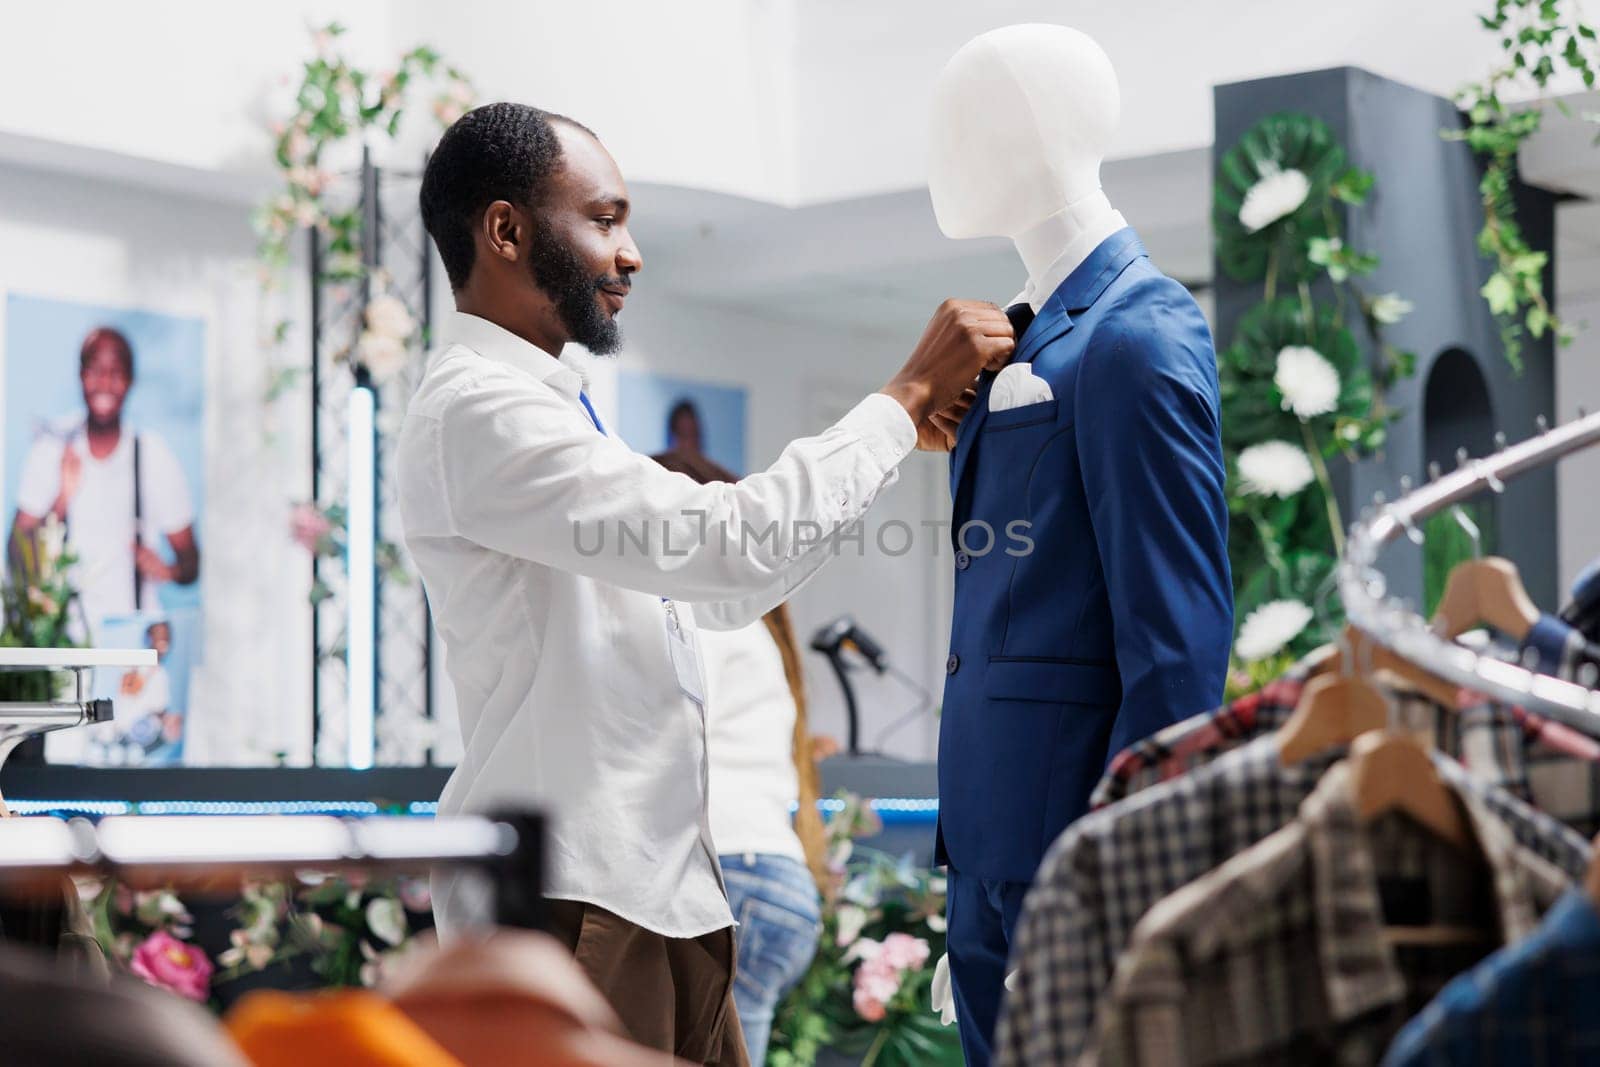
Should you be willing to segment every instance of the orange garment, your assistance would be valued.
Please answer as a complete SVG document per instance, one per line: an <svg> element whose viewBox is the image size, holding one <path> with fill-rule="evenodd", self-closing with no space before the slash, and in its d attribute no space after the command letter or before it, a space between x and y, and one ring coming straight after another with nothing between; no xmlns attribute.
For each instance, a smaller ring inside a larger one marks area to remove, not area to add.
<svg viewBox="0 0 1600 1067"><path fill-rule="evenodd" d="M394 1005L374 994L360 990L300 995L260 990L242 999L229 1013L225 1023L230 1036L255 1067L463 1067L461 1063Z"/></svg>

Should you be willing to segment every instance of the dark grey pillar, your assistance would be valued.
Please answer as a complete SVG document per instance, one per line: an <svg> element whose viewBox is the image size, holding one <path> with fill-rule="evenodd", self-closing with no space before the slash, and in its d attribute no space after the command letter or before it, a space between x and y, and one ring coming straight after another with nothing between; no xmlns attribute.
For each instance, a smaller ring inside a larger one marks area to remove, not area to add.
<svg viewBox="0 0 1600 1067"><path fill-rule="evenodd" d="M1215 90L1214 163L1259 119L1280 111L1302 111L1324 120L1344 147L1351 163L1375 174L1375 186L1367 204L1344 212L1346 238L1353 248L1376 253L1383 263L1373 275L1358 282L1370 293L1398 292L1416 305L1409 317L1386 331L1389 341L1418 355L1417 375L1390 390L1389 402L1403 411L1382 455L1356 464L1332 463L1339 503L1348 523L1380 490L1393 498L1402 475L1421 481L1429 460L1443 458L1453 468L1456 446L1482 456L1497 430L1514 442L1533 433L1536 416L1554 412L1553 344L1549 338L1523 341L1524 374L1516 376L1504 357L1498 328L1479 292L1492 270L1475 246L1482 223L1476 158L1464 143L1443 141L1438 132L1461 127L1462 120L1452 102L1358 69L1340 68L1218 86ZM1557 606L1556 482L1551 469L1512 481L1495 507L1495 548L1518 564L1529 592L1547 610ZM1215 286L1218 346L1228 344L1240 316L1260 299L1261 285L1236 283L1217 268ZM1554 196L1525 186L1519 193L1519 221L1532 248L1554 251ZM1422 590L1421 550L1403 542L1389 551L1383 565L1395 593L1420 603ZM1553 255L1545 292L1554 294ZM1355 323L1357 339L1367 346L1364 328ZM1316 291L1319 299L1329 296L1325 280ZM1488 427L1482 410L1486 392Z"/></svg>

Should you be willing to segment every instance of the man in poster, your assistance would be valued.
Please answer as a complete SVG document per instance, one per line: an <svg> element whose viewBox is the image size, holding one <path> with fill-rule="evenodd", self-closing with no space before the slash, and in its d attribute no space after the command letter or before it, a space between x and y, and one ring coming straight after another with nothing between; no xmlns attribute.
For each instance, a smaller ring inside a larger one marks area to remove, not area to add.
<svg viewBox="0 0 1600 1067"><path fill-rule="evenodd" d="M10 537L12 568L18 567L19 546L52 514L67 524L67 548L76 558L72 581L79 595L86 640L107 617L158 607L156 587L163 583L192 584L199 575L199 551L195 539L193 505L181 466L167 444L156 434L124 432L123 411L135 377L134 353L126 337L116 329L97 327L84 338L79 355L79 374L85 408L83 420L56 434L43 434L35 441L23 465ZM169 564L157 550L158 539L164 540L174 560Z"/></svg>

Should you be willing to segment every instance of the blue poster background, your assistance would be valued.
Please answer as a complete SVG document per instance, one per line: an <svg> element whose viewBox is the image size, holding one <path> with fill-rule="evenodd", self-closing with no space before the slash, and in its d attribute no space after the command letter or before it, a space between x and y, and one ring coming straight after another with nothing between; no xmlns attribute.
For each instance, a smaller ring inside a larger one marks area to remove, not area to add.
<svg viewBox="0 0 1600 1067"><path fill-rule="evenodd" d="M642 371L618 370L618 391L619 435L633 449L648 456L668 449L668 415L679 400L689 400L698 409L702 435L702 450L707 457L736 474L746 474L746 392L743 388L672 377Z"/></svg>
<svg viewBox="0 0 1600 1067"><path fill-rule="evenodd" d="M135 377L124 408L124 425L137 432L159 435L166 442L182 469L193 502L197 535L202 530L205 511L204 447L205 325L202 320L137 309L109 307L11 293L6 300L4 350L4 520L7 529L14 513L21 470L32 443L43 432L63 433L83 421L84 402L78 373L80 347L86 335L96 327L112 327L126 335L135 354ZM160 610L172 624L172 648L164 664L171 681L174 710L187 713L190 672L202 654L200 619L201 581L185 587L168 582L159 588ZM106 626L107 645L142 645L143 628L133 618ZM181 745L163 755L174 762L181 757ZM163 543L156 547L170 563L171 550ZM201 542L202 576L205 547Z"/></svg>

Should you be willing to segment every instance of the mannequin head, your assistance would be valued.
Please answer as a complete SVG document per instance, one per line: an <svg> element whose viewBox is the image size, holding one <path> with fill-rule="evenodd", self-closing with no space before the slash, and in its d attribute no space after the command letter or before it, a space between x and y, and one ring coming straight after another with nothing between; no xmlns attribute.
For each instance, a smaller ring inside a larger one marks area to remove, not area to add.
<svg viewBox="0 0 1600 1067"><path fill-rule="evenodd" d="M952 238L999 236L1016 238L1046 218L1099 189L1099 169L1120 117L1120 94L1110 60L1092 39L1077 30L1053 25L1018 25L987 32L964 45L941 71L934 93L929 182L935 214L943 234Z"/></svg>

